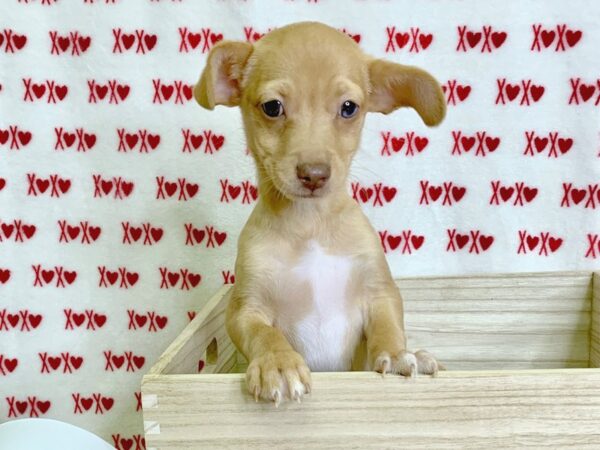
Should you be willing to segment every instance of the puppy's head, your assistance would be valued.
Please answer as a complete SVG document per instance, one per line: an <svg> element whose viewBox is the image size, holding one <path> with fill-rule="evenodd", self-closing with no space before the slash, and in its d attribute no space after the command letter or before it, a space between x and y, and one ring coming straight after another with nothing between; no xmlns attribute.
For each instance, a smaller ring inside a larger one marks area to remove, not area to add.
<svg viewBox="0 0 600 450"><path fill-rule="evenodd" d="M245 42L223 42L213 47L208 57L207 64L194 90L195 99L205 108L212 109L217 105L240 106L249 147L258 165L260 181L267 184L289 199L324 196L335 190L344 189L351 160L358 146L366 112L389 113L400 107L413 107L427 125L437 125L445 116L445 100L438 82L429 74L421 69L372 58L365 54L351 38L333 28L317 23L305 22L287 26L270 32L253 45Z"/></svg>

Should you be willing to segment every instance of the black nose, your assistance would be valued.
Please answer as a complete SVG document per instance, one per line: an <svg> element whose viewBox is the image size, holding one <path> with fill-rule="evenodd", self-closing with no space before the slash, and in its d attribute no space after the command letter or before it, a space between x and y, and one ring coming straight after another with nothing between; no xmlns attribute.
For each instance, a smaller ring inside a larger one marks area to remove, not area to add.
<svg viewBox="0 0 600 450"><path fill-rule="evenodd" d="M329 164L320 163L318 164L312 164L304 163L297 166L297 176L303 186L313 191L325 185L331 174L331 169Z"/></svg>

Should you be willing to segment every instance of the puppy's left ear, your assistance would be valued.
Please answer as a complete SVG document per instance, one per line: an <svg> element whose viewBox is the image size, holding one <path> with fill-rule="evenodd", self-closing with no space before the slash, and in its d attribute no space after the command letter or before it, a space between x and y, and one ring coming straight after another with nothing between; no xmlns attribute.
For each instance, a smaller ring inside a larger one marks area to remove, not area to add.
<svg viewBox="0 0 600 450"><path fill-rule="evenodd" d="M253 46L245 42L223 41L213 47L208 56L206 65L197 84L194 88L194 96L197 102L206 109L212 110L217 105L238 106L241 95L241 83L244 67L253 50Z"/></svg>
<svg viewBox="0 0 600 450"><path fill-rule="evenodd" d="M368 101L368 110L374 112L389 113L400 107L411 107L416 110L426 125L431 126L438 125L443 120L446 110L446 101L442 90L436 79L424 70L415 67L402 65L380 59L372 59L369 64L369 74L371 89Z"/></svg>

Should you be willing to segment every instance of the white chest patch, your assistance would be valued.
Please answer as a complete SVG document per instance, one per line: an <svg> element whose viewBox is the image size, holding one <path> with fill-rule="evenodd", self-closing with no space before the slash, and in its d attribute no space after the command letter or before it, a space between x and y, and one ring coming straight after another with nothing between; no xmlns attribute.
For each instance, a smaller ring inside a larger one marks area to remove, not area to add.
<svg viewBox="0 0 600 450"><path fill-rule="evenodd" d="M303 355L310 369L314 371L339 371L348 370L360 332L360 310L354 310L349 302L347 289L352 267L351 257L328 255L318 243L311 241L307 250L295 266L291 268L291 275L299 281L308 282L312 289L311 310L296 323L290 323L284 332L296 350Z"/></svg>

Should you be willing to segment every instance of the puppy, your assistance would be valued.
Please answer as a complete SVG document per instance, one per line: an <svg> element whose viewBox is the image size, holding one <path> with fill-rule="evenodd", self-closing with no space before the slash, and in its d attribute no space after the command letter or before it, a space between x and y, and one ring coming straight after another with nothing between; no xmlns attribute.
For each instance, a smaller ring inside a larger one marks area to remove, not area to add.
<svg viewBox="0 0 600 450"><path fill-rule="evenodd" d="M232 340L249 361L246 377L248 389L256 398L279 403L286 398L298 400L311 391L311 371L371 370L404 375L435 374L439 365L433 356L425 351L412 353L407 350L401 297L391 275L378 236L356 202L349 196L346 181L351 161L357 149L366 112L389 113L400 107L413 107L427 126L439 125L445 114L445 101L439 83L424 70L369 57L345 34L320 23L302 22L273 30L254 44L243 42L222 42L213 47L193 95L200 105L211 110L217 105L240 106L248 145L256 162L260 197L240 236L235 270L236 280L229 301L225 325Z"/></svg>

